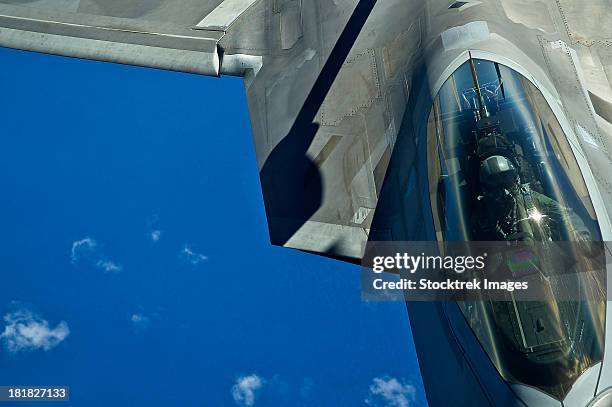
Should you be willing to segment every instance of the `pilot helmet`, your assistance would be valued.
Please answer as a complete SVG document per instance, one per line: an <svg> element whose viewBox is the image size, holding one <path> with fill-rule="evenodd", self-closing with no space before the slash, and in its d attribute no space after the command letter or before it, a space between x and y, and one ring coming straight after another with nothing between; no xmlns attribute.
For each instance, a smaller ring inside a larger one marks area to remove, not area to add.
<svg viewBox="0 0 612 407"><path fill-rule="evenodd" d="M480 167L480 182L484 193L491 194L497 195L502 194L507 194L518 183L518 174L516 169L512 162L504 156L498 155L493 155L482 161Z"/></svg>

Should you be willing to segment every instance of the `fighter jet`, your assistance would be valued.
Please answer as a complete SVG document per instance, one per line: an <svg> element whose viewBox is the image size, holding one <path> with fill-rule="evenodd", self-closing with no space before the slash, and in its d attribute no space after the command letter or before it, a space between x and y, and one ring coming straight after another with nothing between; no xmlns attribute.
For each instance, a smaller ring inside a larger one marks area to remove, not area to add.
<svg viewBox="0 0 612 407"><path fill-rule="evenodd" d="M612 135L612 4L607 0L0 0L0 46L39 52L215 76L228 75L244 77L271 243L347 261L359 262L371 241L570 240L612 240L612 196L610 142ZM612 318L605 293L597 300L560 303L546 300L518 307L456 302L406 302L429 405L434 406L612 406Z"/></svg>

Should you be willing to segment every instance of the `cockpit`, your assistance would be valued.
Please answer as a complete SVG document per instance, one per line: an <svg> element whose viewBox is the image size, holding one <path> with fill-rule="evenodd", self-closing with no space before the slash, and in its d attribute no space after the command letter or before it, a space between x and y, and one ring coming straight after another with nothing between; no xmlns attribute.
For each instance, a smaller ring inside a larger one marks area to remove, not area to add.
<svg viewBox="0 0 612 407"><path fill-rule="evenodd" d="M590 243L601 240L598 222L587 188L570 142L543 95L529 80L506 66L486 60L470 59L458 68L444 84L434 100L427 127L427 157L430 200L437 240L451 241L564 242L582 263L590 261L584 254ZM581 373L602 359L604 338L605 290L596 282L577 274L572 284L598 294L584 299L560 300L556 292L554 271L542 270L532 280L541 286L543 301L523 301L513 294L505 301L460 302L459 306L466 320L502 377L509 382L533 386L561 401Z"/></svg>

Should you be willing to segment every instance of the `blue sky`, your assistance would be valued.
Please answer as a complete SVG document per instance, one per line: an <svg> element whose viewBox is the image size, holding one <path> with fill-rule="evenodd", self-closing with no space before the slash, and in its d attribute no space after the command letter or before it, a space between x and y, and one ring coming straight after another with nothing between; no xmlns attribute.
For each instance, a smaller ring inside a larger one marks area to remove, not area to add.
<svg viewBox="0 0 612 407"><path fill-rule="evenodd" d="M70 385L72 406L132 406L423 406L425 402L405 307L402 303L367 303L360 301L359 267L270 245L242 81L236 77L219 79L0 49L0 274L0 385Z"/></svg>

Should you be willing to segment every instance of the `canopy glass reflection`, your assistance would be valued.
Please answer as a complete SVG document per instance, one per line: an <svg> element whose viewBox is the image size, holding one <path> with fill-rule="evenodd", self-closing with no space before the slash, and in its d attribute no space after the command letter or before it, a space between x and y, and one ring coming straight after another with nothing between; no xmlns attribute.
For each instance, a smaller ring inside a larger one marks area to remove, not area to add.
<svg viewBox="0 0 612 407"><path fill-rule="evenodd" d="M601 239L596 216L581 172L567 137L542 94L531 82L508 67L490 61L471 59L458 68L445 83L435 99L428 121L428 152L429 192L437 238L441 241L486 241L531 242L569 242L570 252L580 259L578 267L588 268L590 243ZM527 277L541 286L543 301L522 302L519 294L510 296L507 301L463 302L459 305L466 319L493 363L506 380L535 387L562 400L580 374L602 359L604 338L605 294L603 287L583 273L577 273L571 282L579 290L589 290L589 300L561 301L555 298L555 270L545 267L546 257L551 252L537 255L542 266L535 275Z"/></svg>

